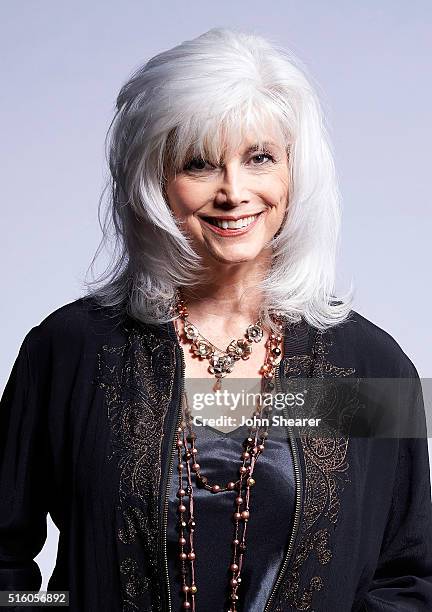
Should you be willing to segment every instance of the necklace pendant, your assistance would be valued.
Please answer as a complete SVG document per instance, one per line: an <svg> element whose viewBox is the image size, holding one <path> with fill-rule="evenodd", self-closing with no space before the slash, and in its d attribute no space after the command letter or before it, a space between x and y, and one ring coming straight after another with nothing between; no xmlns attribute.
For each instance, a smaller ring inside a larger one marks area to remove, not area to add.
<svg viewBox="0 0 432 612"><path fill-rule="evenodd" d="M210 365L208 369L210 373L215 375L218 379L225 376L232 371L235 362L234 358L229 355L217 355L213 354L209 359Z"/></svg>
<svg viewBox="0 0 432 612"><path fill-rule="evenodd" d="M207 358L212 355L213 349L211 345L207 342L203 340L197 339L192 344L192 349L194 354L202 358Z"/></svg>
<svg viewBox="0 0 432 612"><path fill-rule="evenodd" d="M262 327L258 324L253 324L248 326L246 333L247 339L251 342L260 342L263 337L263 331Z"/></svg>
<svg viewBox="0 0 432 612"><path fill-rule="evenodd" d="M238 340L233 340L227 348L227 353L236 360L242 359L247 360L249 357L252 352L252 347L251 342L245 339L240 339Z"/></svg>
<svg viewBox="0 0 432 612"><path fill-rule="evenodd" d="M187 339L194 341L198 338L200 334L199 333L197 329L193 324L188 322L184 322L184 332Z"/></svg>
<svg viewBox="0 0 432 612"><path fill-rule="evenodd" d="M221 378L217 378L216 381L213 386L213 392L215 392L220 391L222 387L222 383Z"/></svg>

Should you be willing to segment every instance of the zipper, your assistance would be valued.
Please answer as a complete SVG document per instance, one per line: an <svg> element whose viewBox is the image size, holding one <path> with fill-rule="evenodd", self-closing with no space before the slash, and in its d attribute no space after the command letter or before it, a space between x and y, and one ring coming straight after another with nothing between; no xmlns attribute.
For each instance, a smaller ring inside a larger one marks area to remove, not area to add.
<svg viewBox="0 0 432 612"><path fill-rule="evenodd" d="M293 464L295 477L296 495L295 511L292 531L288 547L282 566L275 582L269 598L265 607L264 612L268 612L272 601L277 590L283 578L293 551L294 544L297 534L300 521L301 509L301 505L302 482L299 457L298 449L292 426L287 426L288 434L288 439L292 449L293 457ZM282 365L282 360L275 371L275 382L276 392L281 391L280 380L280 373ZM289 418L287 406L283 410L285 418Z"/></svg>
<svg viewBox="0 0 432 612"><path fill-rule="evenodd" d="M167 553L167 526L169 502L169 491L172 479L174 456L176 449L177 440L178 436L177 431L181 421L181 409L184 390L185 364L184 353L181 346L177 341L177 351L180 351L181 361L181 386L180 399L178 407L175 431L171 451L168 469L168 476L164 496L164 509L163 514L162 541L163 557L165 577L165 591L167 606L167 612L171 612L172 608L171 601L171 596L169 580L168 560Z"/></svg>

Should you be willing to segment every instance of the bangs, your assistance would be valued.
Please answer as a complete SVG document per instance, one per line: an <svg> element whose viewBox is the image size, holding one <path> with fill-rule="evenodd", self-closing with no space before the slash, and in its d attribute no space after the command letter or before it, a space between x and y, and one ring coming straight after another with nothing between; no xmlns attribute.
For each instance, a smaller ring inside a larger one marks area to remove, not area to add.
<svg viewBox="0 0 432 612"><path fill-rule="evenodd" d="M166 142L164 160L164 174L167 176L181 172L188 163L195 158L201 158L214 165L220 164L226 156L238 150L247 139L249 146L256 145L258 149L265 150L267 142L272 141L287 150L292 141L291 132L287 128L286 118L282 121L282 114L278 108L268 108L268 103L260 105L247 100L242 106L232 108L224 112L205 113L201 111L190 116L177 127L169 132Z"/></svg>

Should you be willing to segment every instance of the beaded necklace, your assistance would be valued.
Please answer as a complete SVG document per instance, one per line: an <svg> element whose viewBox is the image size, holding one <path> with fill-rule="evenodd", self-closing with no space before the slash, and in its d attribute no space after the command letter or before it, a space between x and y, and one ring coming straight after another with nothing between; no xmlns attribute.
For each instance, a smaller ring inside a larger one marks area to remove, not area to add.
<svg viewBox="0 0 432 612"><path fill-rule="evenodd" d="M240 477L235 481L229 481L224 485L209 482L198 461L197 435L193 429L192 416L188 403L187 393L183 393L182 402L182 420L177 431L177 439L179 487L177 493L178 500L179 542L179 559L181 566L183 602L183 608L196 612L196 604L195 597L198 590L195 572L196 551L194 547L194 532L196 528L196 522L194 514L193 475L197 486L213 495L230 490L235 494L233 518L234 526L231 561L229 568L231 577L229 581L229 602L227 612L237 612L239 600L238 589L241 583L241 573L245 558L247 526L251 515L250 504L252 487L256 484L253 474L256 462L265 448L265 442L268 437L268 425L250 427L248 436L243 443L238 472ZM281 357L282 334L271 333L266 343L266 358L261 370L261 392L256 409L252 415L260 422L267 423L273 407L262 402L263 395L274 391L274 374L277 360ZM191 338L186 331L191 324L186 321L188 314L185 302L182 300L178 302L178 314L184 325L183 330L184 337L191 342L196 341L196 337ZM187 484L183 489L183 473L185 469ZM283 328L281 322L276 320L280 333ZM181 333L176 324L177 333L180 341ZM222 378L214 371L218 381ZM207 357L194 351L198 356Z"/></svg>

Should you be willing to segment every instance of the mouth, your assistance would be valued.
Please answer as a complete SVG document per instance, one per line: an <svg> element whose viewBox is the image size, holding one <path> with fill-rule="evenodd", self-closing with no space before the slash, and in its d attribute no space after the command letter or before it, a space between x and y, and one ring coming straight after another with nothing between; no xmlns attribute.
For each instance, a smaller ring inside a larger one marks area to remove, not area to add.
<svg viewBox="0 0 432 612"><path fill-rule="evenodd" d="M219 235L226 236L237 236L245 233L249 231L253 228L264 211L262 211L253 215L238 217L222 216L216 217L200 217L200 220L203 221L206 226Z"/></svg>

